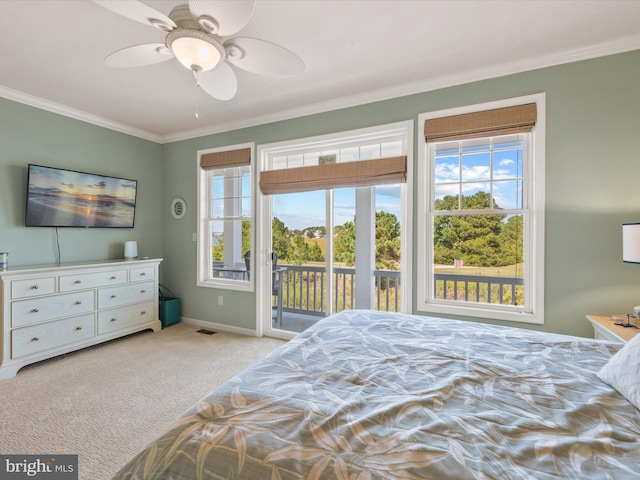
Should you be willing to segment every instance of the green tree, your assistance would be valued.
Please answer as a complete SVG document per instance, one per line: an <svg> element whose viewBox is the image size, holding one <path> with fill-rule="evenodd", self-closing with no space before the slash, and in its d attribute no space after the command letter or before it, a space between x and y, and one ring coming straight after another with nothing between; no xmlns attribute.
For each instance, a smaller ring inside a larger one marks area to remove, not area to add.
<svg viewBox="0 0 640 480"><path fill-rule="evenodd" d="M376 269L397 270L400 257L400 224L395 214L382 211L376 212Z"/></svg>
<svg viewBox="0 0 640 480"><path fill-rule="evenodd" d="M394 214L382 211L376 212L376 269L386 269L397 270L400 257L400 224L397 218ZM334 244L334 255L336 260L347 266L355 266L355 223L356 219L352 222L346 222L344 225L335 227Z"/></svg>
<svg viewBox="0 0 640 480"><path fill-rule="evenodd" d="M288 260L290 254L291 244L289 236L289 230L281 220L276 217L272 218L272 247L277 256L279 262L282 261Z"/></svg>
<svg viewBox="0 0 640 480"><path fill-rule="evenodd" d="M305 239L303 235L299 234L293 238L292 245L292 249L288 258L290 262L296 265L300 265L309 258L309 254L310 248Z"/></svg>
<svg viewBox="0 0 640 480"><path fill-rule="evenodd" d="M248 220L242 220L242 255L244 256L245 253L250 250L251 246L251 222Z"/></svg>
<svg viewBox="0 0 640 480"><path fill-rule="evenodd" d="M241 226L241 249L242 255L248 251L251 247L251 222L248 220L243 220ZM224 261L224 240L223 235L215 235L216 244L212 246L212 261Z"/></svg>
<svg viewBox="0 0 640 480"><path fill-rule="evenodd" d="M309 252L309 256L308 261L321 262L325 261L325 259L323 255L322 256L322 251L317 241L310 247Z"/></svg>
<svg viewBox="0 0 640 480"><path fill-rule="evenodd" d="M222 236L215 236L216 244L212 246L212 260L215 261L222 261L224 258L224 244Z"/></svg>
<svg viewBox="0 0 640 480"><path fill-rule="evenodd" d="M334 227L334 259L342 264L346 266L355 266L355 217L353 222L346 222L342 225Z"/></svg>
<svg viewBox="0 0 640 480"><path fill-rule="evenodd" d="M506 214L485 214L456 216L452 215L438 216L434 218L434 262L440 264L452 264L455 259L462 259L467 265L484 266L500 266L509 264L503 255L501 249L502 243L500 238L504 221ZM486 210L490 208L491 197L489 193L481 191L472 195L462 196L462 209L469 210ZM445 210L454 211L458 210L458 196L446 196L442 199L437 199L435 203L436 210ZM500 208L495 204L496 209Z"/></svg>
<svg viewBox="0 0 640 480"><path fill-rule="evenodd" d="M507 222L503 224L500 236L500 249L506 265L511 265L523 262L523 253L524 245L523 241L524 231L524 221L522 215L516 215L508 218Z"/></svg>

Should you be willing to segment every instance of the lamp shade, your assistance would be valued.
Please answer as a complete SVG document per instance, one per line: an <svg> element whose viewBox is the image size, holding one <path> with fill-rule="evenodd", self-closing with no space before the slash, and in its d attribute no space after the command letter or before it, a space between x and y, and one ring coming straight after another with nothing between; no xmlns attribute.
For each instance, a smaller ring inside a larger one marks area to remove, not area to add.
<svg viewBox="0 0 640 480"><path fill-rule="evenodd" d="M171 48L175 56L186 68L197 71L208 71L213 69L218 64L221 59L221 54L216 47L204 39L190 36L186 36L175 39L171 44Z"/></svg>
<svg viewBox="0 0 640 480"><path fill-rule="evenodd" d="M124 245L124 257L127 259L132 259L137 257L138 255L137 242L135 241L126 241Z"/></svg>
<svg viewBox="0 0 640 480"><path fill-rule="evenodd" d="M629 263L640 263L640 223L631 223L627 224L623 224L623 261Z"/></svg>

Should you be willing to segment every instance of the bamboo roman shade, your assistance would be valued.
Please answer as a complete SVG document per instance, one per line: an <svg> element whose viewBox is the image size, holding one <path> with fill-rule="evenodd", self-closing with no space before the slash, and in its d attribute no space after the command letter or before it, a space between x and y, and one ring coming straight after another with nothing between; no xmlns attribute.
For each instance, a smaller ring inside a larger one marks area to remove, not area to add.
<svg viewBox="0 0 640 480"><path fill-rule="evenodd" d="M537 115L535 103L521 105L465 114L426 120L425 125L425 137L427 142L438 142L460 140L473 138L531 132L536 122Z"/></svg>
<svg viewBox="0 0 640 480"><path fill-rule="evenodd" d="M300 192L336 188L377 185L377 184L400 183L406 181L407 163L407 156L399 156L379 159L359 161L275 170L261 172L260 181L260 189L264 195Z"/></svg>
<svg viewBox="0 0 640 480"><path fill-rule="evenodd" d="M250 165L251 161L251 149L249 148L204 154L200 157L200 168L207 170L229 168Z"/></svg>

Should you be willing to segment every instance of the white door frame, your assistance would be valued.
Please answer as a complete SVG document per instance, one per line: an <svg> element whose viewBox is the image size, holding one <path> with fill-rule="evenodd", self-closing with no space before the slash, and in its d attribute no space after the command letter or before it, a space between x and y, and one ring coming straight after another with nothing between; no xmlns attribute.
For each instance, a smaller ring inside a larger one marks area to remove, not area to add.
<svg viewBox="0 0 640 480"><path fill-rule="evenodd" d="M369 132L377 132L393 130L405 132L405 145L407 160L407 179L402 189L401 202L402 209L401 256L401 279L402 293L400 307L401 312L413 313L413 285L412 278L413 266L412 262L413 252L413 184L414 120L409 120L392 124L320 136L314 138L280 142L267 145L259 145L256 157L255 180L256 204L254 256L255 260L254 278L256 289L256 335L260 336L267 335L273 337L287 339L295 337L298 333L272 329L271 316L271 248L272 239L271 224L272 218L271 197L261 193L258 187L261 173L269 152L289 149L294 142L306 143L319 142L334 139L338 141L346 136L359 135ZM332 252L326 251L327 272L331 273ZM327 215L331 221L327 226L327 231L333 231L332 215ZM332 193L327 197L327 212L332 204L330 200ZM330 295L327 301L331 301Z"/></svg>

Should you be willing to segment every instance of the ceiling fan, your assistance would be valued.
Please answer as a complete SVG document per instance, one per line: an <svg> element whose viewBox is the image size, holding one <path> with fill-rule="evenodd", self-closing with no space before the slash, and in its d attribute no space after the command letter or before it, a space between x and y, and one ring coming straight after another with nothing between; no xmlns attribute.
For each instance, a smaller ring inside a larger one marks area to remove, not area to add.
<svg viewBox="0 0 640 480"><path fill-rule="evenodd" d="M229 63L248 72L271 76L287 76L301 74L305 68L304 62L294 53L283 47L264 40L246 37L223 38L237 33L248 23L254 11L256 0L189 0L188 4L178 5L166 16L145 4L135 0L93 0L94 3L137 22L157 28L167 33L164 43L141 44L116 51L105 58L105 65L112 67L135 67L159 63L175 58L195 75L196 82L206 93L219 100L229 100L235 96L237 89L237 78Z"/></svg>

